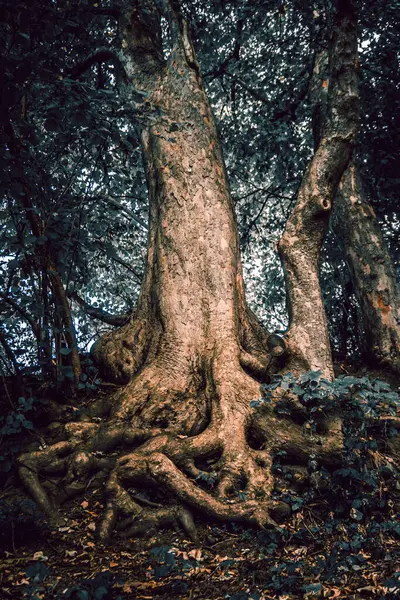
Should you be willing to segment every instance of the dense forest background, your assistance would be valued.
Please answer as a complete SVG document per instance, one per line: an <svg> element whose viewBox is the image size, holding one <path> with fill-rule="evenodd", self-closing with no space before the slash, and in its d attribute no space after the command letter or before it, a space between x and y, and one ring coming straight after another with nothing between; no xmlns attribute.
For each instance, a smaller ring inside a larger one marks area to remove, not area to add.
<svg viewBox="0 0 400 600"><path fill-rule="evenodd" d="M2 80L1 284L0 369L4 378L17 373L46 373L59 380L72 375L68 355L74 328L80 352L87 353L95 339L108 328L123 321L135 305L144 269L148 205L138 133L144 120L154 118L141 89L129 104L111 55L118 35L115 5L108 3L38 1L27 6L24 2L3 2L1 34L4 50ZM330 2L202 2L184 4L209 97L217 120L238 220L248 300L269 330L285 330L287 323L283 277L276 246L295 200L300 181L313 150L311 78L317 54L326 46ZM361 123L356 152L365 196L375 212L399 276L399 214L397 196L399 177L399 112L398 25L396 2L380 1L371 6L360 2L359 19ZM352 362L361 359L359 310L339 239L331 230L324 246L321 278L335 358Z"/></svg>

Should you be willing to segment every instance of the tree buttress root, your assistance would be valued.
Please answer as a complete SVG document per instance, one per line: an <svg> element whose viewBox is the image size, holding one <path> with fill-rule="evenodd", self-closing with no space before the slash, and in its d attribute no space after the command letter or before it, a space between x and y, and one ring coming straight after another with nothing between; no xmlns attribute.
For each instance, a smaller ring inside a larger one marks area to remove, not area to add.
<svg viewBox="0 0 400 600"><path fill-rule="evenodd" d="M125 536L134 536L160 526L181 526L194 541L198 537L192 514L198 513L223 521L234 521L259 527L277 527L277 522L291 513L288 505L272 500L274 484L272 466L275 454L285 454L295 471L303 472L311 456L323 466L337 467L341 463L342 436L340 419L332 417L325 431L311 436L305 429L298 414L279 416L273 404L252 408L250 403L261 395L258 384L242 371L218 379L214 386L204 386L194 394L190 386L171 381L159 378L145 371L121 390L110 406L94 404L80 422L68 423L65 427L66 439L40 450L24 454L19 459L19 471L22 482L53 525L61 522L56 506L88 489L104 487L106 506L98 534L103 543L110 539L114 529L120 529ZM150 488L155 491L151 499L142 491ZM153 500L162 497L162 502Z"/></svg>

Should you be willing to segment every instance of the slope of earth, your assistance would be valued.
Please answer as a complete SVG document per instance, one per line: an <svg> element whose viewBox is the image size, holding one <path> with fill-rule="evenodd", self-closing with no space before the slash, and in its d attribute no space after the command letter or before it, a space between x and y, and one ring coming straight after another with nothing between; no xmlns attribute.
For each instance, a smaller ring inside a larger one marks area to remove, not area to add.
<svg viewBox="0 0 400 600"><path fill-rule="evenodd" d="M187 539L181 530L152 530L142 538L123 537L123 532L117 533L109 546L97 542L96 531L104 506L103 489L91 490L64 504L60 510L66 525L51 529L19 485L12 458L18 452L49 439L49 426L57 410L66 421L92 399L83 397L62 409L45 404L46 419L38 414L35 429L3 436L3 464L11 457L3 475L0 496L0 599L57 600L157 599L252 600L311 598L396 598L400 591L400 522L400 482L396 474L396 457L388 458L377 451L371 452L371 482L350 464L336 472L329 487L320 482L311 489L305 485L294 492L290 474L277 466L277 494L291 506L292 516L277 530L258 530L203 520L200 515L195 515L199 541L195 543ZM157 503L163 499L151 498ZM96 390L95 397L103 392Z"/></svg>

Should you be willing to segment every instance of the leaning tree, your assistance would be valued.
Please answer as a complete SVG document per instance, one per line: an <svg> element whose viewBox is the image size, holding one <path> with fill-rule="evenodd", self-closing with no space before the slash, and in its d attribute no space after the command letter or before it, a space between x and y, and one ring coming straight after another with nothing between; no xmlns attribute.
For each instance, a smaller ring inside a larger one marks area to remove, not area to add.
<svg viewBox="0 0 400 600"><path fill-rule="evenodd" d="M109 538L118 520L131 535L152 525L178 521L194 538L193 509L217 519L272 526L288 507L271 499L274 480L271 470L274 453L282 451L296 463L306 464L311 453L324 464L336 463L341 455L341 421L333 417L317 437L304 437L301 425L293 419L279 417L272 404L255 409L251 402L260 397L260 385L273 371L319 369L329 378L333 375L328 336L318 280L319 255L333 199L341 177L351 157L357 127L356 34L354 1L339 0L333 22L330 50L331 66L327 122L319 145L304 176L297 203L280 244L286 276L291 321L286 343L267 333L246 304L235 216L218 136L186 22L174 1L132 0L120 11L121 48L119 53L126 104L134 102L140 92L149 118L143 125L141 136L150 204L147 266L137 306L128 323L98 340L93 354L104 376L122 385L110 399L95 403L80 421L65 425L66 438L46 448L25 454L19 459L21 479L45 513L57 522L55 488L42 482L43 473L64 473L59 500L83 491L89 482L100 487L105 481L106 507L99 533L102 540ZM167 502L162 506L131 492L149 484L166 493ZM101 57L95 56L84 64L87 68ZM215 487L207 487L212 470Z"/></svg>

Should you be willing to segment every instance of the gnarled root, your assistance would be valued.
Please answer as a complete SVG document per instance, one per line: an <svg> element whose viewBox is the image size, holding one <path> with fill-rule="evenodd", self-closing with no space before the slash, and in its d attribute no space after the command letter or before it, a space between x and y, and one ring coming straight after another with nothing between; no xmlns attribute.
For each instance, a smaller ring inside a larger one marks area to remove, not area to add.
<svg viewBox="0 0 400 600"><path fill-rule="evenodd" d="M88 488L105 486L106 506L98 534L102 541L108 541L115 529L120 529L123 535L134 536L161 526L181 527L192 540L198 539L193 515L198 513L224 521L236 521L260 527L276 527L279 520L291 513L289 507L283 503L273 501L274 478L272 466L275 454L285 452L289 462L304 469L311 457L321 463L334 466L341 462L342 438L340 420L332 418L325 430L318 435L310 436L299 423L288 417L279 416L272 405L251 409L250 402L260 396L258 384L238 368L234 373L217 373L215 386L202 384L200 390L194 389L193 382L186 383L186 394L183 380L169 379L155 375L154 367L148 367L114 399L114 407L106 422L90 422L90 410L80 423L70 423L65 427L68 439L44 449L22 455L19 459L21 479L39 506L53 523L58 523L56 505ZM154 498L149 498L143 490L154 489Z"/></svg>

